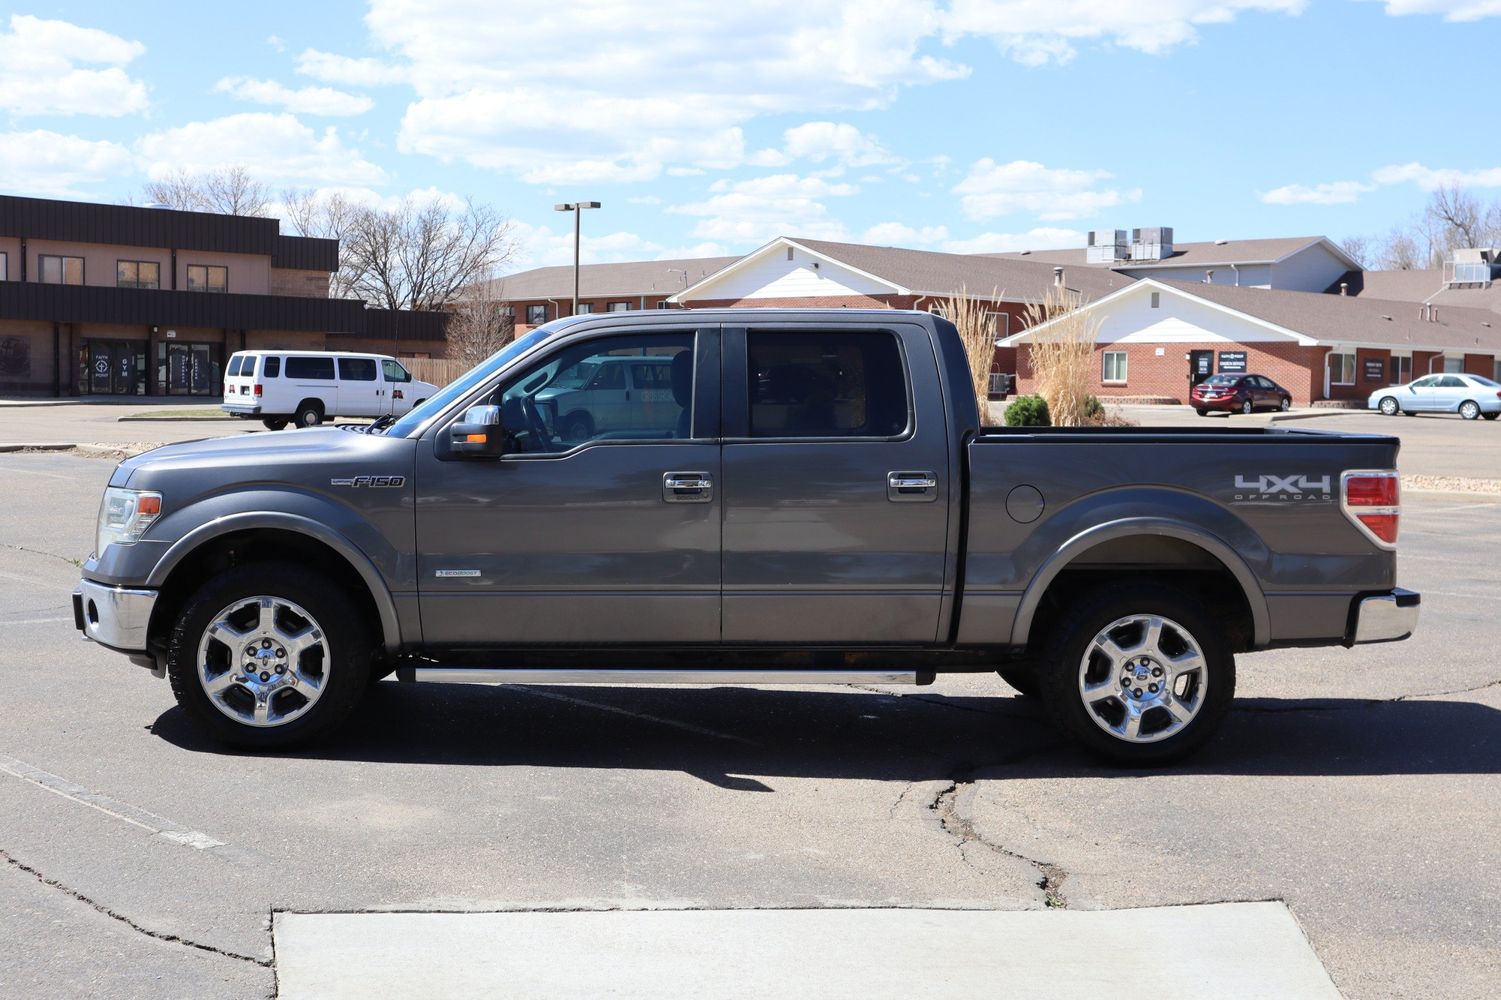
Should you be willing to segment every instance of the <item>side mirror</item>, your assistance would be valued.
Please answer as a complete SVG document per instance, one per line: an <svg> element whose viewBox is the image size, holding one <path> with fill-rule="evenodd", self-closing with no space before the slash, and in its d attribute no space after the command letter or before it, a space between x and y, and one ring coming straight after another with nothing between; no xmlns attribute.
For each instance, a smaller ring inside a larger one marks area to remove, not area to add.
<svg viewBox="0 0 1501 1000"><path fill-rule="evenodd" d="M495 404L470 407L460 421L449 426L450 450L454 454L472 458L497 459L510 450L510 436L501 423L501 408Z"/></svg>

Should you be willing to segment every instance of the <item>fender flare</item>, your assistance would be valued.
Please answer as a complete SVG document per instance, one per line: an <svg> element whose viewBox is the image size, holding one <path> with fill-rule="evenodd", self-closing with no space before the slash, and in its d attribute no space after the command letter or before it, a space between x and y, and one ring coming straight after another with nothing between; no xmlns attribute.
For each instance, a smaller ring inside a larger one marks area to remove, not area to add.
<svg viewBox="0 0 1501 1000"><path fill-rule="evenodd" d="M385 648L393 651L401 646L400 628L394 602L384 580L368 557L341 534L310 518L301 515L274 511L251 511L227 515L208 522L187 533L170 546L154 567L146 583L148 587L161 588L171 573L182 560L205 543L234 532L263 528L286 530L307 536L332 548L354 568L371 594L379 616Z"/></svg>
<svg viewBox="0 0 1501 1000"><path fill-rule="evenodd" d="M1147 535L1171 537L1197 546L1218 560L1236 580L1250 609L1253 628L1253 647L1265 646L1270 640L1270 619L1265 597L1255 577L1240 556L1219 537L1184 524L1160 517L1136 517L1113 521L1086 529L1068 540L1043 564L1023 594L1013 625L1011 644L1018 647L1027 645L1032 622L1045 593L1056 577L1080 555L1100 544L1120 538Z"/></svg>

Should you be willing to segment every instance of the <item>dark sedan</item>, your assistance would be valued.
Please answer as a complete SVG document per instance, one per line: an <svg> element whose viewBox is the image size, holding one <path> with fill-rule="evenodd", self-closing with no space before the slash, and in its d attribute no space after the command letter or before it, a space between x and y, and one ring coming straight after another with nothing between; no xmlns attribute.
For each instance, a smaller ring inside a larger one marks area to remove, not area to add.
<svg viewBox="0 0 1501 1000"><path fill-rule="evenodd" d="M1289 410L1293 399L1290 392L1268 378L1257 374L1221 374L1210 376L1192 388L1190 402L1200 416L1206 416L1212 411L1251 413L1257 410Z"/></svg>

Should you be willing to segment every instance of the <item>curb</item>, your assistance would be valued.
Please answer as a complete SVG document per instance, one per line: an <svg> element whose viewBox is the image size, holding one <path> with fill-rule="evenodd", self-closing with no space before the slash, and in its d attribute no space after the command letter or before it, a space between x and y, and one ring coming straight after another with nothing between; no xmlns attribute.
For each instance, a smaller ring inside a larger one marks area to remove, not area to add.
<svg viewBox="0 0 1501 1000"><path fill-rule="evenodd" d="M0 454L8 453L31 452L65 453L72 452L84 457L108 457L119 456L123 458L134 457L161 446L161 443L151 443L145 447L124 443L116 445L97 443L6 443L0 442Z"/></svg>
<svg viewBox="0 0 1501 1000"><path fill-rule="evenodd" d="M229 423L236 418L224 416L218 416L208 417L204 416L162 417L132 416L127 415L115 418L115 422L216 422Z"/></svg>
<svg viewBox="0 0 1501 1000"><path fill-rule="evenodd" d="M1323 408L1310 412L1282 412L1271 414L1270 422L1278 422L1313 419L1339 415L1356 415L1369 413L1374 411L1330 407L1332 408Z"/></svg>

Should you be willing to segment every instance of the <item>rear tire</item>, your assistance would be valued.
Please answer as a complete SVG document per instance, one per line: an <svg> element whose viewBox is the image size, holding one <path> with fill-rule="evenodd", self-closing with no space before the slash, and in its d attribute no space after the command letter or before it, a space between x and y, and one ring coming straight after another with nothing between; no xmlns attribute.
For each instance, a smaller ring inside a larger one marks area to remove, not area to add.
<svg viewBox="0 0 1501 1000"><path fill-rule="evenodd" d="M1188 594L1166 585L1117 583L1099 588L1073 603L1048 638L1038 674L1043 701L1054 724L1098 756L1117 766L1150 766L1181 758L1207 741L1230 709L1235 689L1235 661L1224 635L1224 624Z"/></svg>
<svg viewBox="0 0 1501 1000"><path fill-rule="evenodd" d="M1379 403L1379 409L1382 414L1388 416L1392 416L1397 415L1400 411L1400 406L1395 398L1388 396L1381 399Z"/></svg>
<svg viewBox="0 0 1501 1000"><path fill-rule="evenodd" d="M220 742L255 749L281 748L308 741L336 727L350 715L366 688L376 643L355 604L328 578L289 563L268 562L240 565L214 577L187 601L170 636L166 668L177 703L204 729Z"/></svg>
<svg viewBox="0 0 1501 1000"><path fill-rule="evenodd" d="M261 421L268 430L274 431L278 431L285 428L289 421L285 418L266 418Z"/></svg>
<svg viewBox="0 0 1501 1000"><path fill-rule="evenodd" d="M1460 404L1458 411L1463 419L1472 421L1479 418L1481 413L1479 405L1472 400L1466 400Z"/></svg>
<svg viewBox="0 0 1501 1000"><path fill-rule="evenodd" d="M1288 412L1291 408L1291 401L1290 397L1282 397L1278 408L1283 412Z"/></svg>
<svg viewBox="0 0 1501 1000"><path fill-rule="evenodd" d="M1201 417L1207 417L1209 414L1209 410L1202 408L1196 408L1196 413Z"/></svg>
<svg viewBox="0 0 1501 1000"><path fill-rule="evenodd" d="M1243 415L1251 415L1254 411L1254 405L1252 401L1248 399L1242 403L1241 411Z"/></svg>
<svg viewBox="0 0 1501 1000"><path fill-rule="evenodd" d="M324 419L324 412L322 404L314 399L300 403L293 420L298 428L306 428L320 425Z"/></svg>

